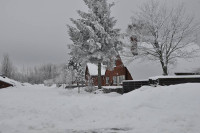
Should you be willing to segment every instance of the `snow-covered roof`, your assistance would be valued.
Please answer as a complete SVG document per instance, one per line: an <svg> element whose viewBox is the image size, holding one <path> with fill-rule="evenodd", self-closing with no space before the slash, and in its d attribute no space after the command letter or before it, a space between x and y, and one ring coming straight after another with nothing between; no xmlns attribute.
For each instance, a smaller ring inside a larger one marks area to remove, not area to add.
<svg viewBox="0 0 200 133"><path fill-rule="evenodd" d="M156 79L169 78L200 78L200 75L187 75L181 76L183 75L179 76L159 76L151 77L148 79L156 80Z"/></svg>
<svg viewBox="0 0 200 133"><path fill-rule="evenodd" d="M112 90L116 89L123 88L122 86L102 86L103 89L111 89L109 90L113 89Z"/></svg>
<svg viewBox="0 0 200 133"><path fill-rule="evenodd" d="M9 78L2 76L0 76L0 81L2 81L6 83L12 84L11 80Z"/></svg>
<svg viewBox="0 0 200 133"><path fill-rule="evenodd" d="M132 81L136 82L147 81L149 81L149 79L142 79L140 80L125 80L122 82L134 82Z"/></svg>
<svg viewBox="0 0 200 133"><path fill-rule="evenodd" d="M123 63L127 68L132 76L134 80L141 79L147 79L150 77L159 76L157 75L162 75L163 71L162 73L161 63L160 65L159 61L151 61L147 59L143 59L135 58L135 60L133 56L130 56L131 53L130 48L126 48L124 52L120 53L120 56ZM177 60L176 64L170 66L169 69L169 73L170 75L174 75L174 73L181 72L193 72L198 68L200 68L200 52L199 55L196 57L189 59L177 59Z"/></svg>
<svg viewBox="0 0 200 133"><path fill-rule="evenodd" d="M160 63L156 61L152 61L139 59L131 60L132 59L126 60L125 59L127 58L122 58L124 64L127 68L132 76L134 80L137 79L147 79L150 77L159 76L157 75L162 75L162 69ZM183 59L178 59L176 64L169 67L169 73L170 75L174 75L174 73L181 72L193 72L198 68L200 68L200 57L194 57L196 58L188 59L189 60Z"/></svg>
<svg viewBox="0 0 200 133"><path fill-rule="evenodd" d="M87 65L90 76L94 76L98 75L98 66L95 64L91 63L87 63ZM107 68L103 65L101 65L101 75L105 75L106 69Z"/></svg>
<svg viewBox="0 0 200 133"><path fill-rule="evenodd" d="M2 82L8 83L14 86L18 86L22 84L14 80L8 78L4 76L0 76L0 81L4 81Z"/></svg>

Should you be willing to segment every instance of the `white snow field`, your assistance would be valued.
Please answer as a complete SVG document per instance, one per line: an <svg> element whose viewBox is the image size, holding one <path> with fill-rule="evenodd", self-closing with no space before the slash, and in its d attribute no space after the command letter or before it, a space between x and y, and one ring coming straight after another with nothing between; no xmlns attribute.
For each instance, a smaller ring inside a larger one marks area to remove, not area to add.
<svg viewBox="0 0 200 133"><path fill-rule="evenodd" d="M121 95L115 93L107 94L90 94L82 91L79 95L76 90L66 90L61 88L49 87L45 87L42 85L27 86L6 88L0 90L0 133L200 133L200 84L195 84L185 84L160 87L151 87L145 86L137 90L131 92L127 94Z"/></svg>

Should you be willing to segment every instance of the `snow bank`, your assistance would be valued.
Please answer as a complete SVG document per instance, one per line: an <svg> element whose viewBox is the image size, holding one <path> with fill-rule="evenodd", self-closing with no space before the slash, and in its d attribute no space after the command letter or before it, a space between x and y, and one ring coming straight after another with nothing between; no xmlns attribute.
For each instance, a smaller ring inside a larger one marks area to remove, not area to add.
<svg viewBox="0 0 200 133"><path fill-rule="evenodd" d="M142 79L140 80L125 80L122 82L134 82L132 81L138 82L145 81L149 81L149 79Z"/></svg>
<svg viewBox="0 0 200 133"><path fill-rule="evenodd" d="M107 89L115 89L124 88L121 86L102 86L102 88Z"/></svg>
<svg viewBox="0 0 200 133"><path fill-rule="evenodd" d="M81 133L85 132L90 133L94 132L99 133L108 133L112 132L121 133L198 133L200 129L199 122L200 124L200 84L184 84L169 86L155 87L148 87L146 86L139 89L123 95L118 95L92 94L82 91L79 95L76 90L67 90L59 88L45 87L42 85L25 87L21 87L16 89L4 89L0 90L0 132L5 133L59 133Z"/></svg>

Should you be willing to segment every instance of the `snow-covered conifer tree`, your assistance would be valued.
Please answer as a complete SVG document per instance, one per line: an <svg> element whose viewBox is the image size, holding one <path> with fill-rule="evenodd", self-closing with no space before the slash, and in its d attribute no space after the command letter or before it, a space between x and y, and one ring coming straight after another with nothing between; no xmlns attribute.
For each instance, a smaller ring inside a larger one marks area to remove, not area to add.
<svg viewBox="0 0 200 133"><path fill-rule="evenodd" d="M82 85L85 79L84 76L84 69L78 61L77 63L78 59L74 57L73 57L69 60L68 65L68 70L72 71L73 73L73 77L75 78L71 80L74 82L76 82L78 87L79 87L79 84L82 83Z"/></svg>
<svg viewBox="0 0 200 133"><path fill-rule="evenodd" d="M93 63L98 64L98 88L101 88L101 63L102 63L108 67L109 69L113 67L117 58L118 52L121 48L121 43L119 40L120 33L119 35L120 30L114 28L116 21L113 16L112 18L111 15L111 7L115 4L113 3L108 3L107 0L84 0L85 3L89 9L87 13L82 11L78 11L78 15L79 14L81 18L79 19L71 19L71 20L75 26L76 27L69 26L69 32L70 38L73 42L74 43L70 45L71 51L70 55L74 56L78 56L79 61L83 64L89 62Z"/></svg>

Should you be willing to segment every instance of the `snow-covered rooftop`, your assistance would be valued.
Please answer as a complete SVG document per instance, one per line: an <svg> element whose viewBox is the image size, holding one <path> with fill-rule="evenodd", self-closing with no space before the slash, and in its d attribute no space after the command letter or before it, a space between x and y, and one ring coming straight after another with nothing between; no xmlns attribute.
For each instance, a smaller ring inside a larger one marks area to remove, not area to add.
<svg viewBox="0 0 200 133"><path fill-rule="evenodd" d="M123 52L120 53L120 56L124 65L125 66L126 66L132 76L134 80L141 79L147 79L150 77L159 76L157 75L162 75L163 71L162 73L161 63L160 65L159 61L151 61L147 59L142 59L131 56L131 53L130 48L126 48ZM200 52L196 57L189 59L183 59L181 58L177 59L177 60L176 64L169 66L169 73L170 75L174 75L175 72L193 72L198 68L200 68Z"/></svg>
<svg viewBox="0 0 200 133"><path fill-rule="evenodd" d="M149 81L149 79L142 79L140 80L125 80L122 82L134 82L132 81L136 82L147 81Z"/></svg>
<svg viewBox="0 0 200 133"><path fill-rule="evenodd" d="M148 79L157 80L155 79L169 78L200 78L200 75L182 75L180 76L159 76L151 77Z"/></svg>
<svg viewBox="0 0 200 133"><path fill-rule="evenodd" d="M4 76L0 76L0 81L2 81L10 84L14 86L18 86L22 84L14 80L8 78Z"/></svg>
<svg viewBox="0 0 200 133"><path fill-rule="evenodd" d="M91 63L87 63L88 70L90 75L93 76L99 75L98 74L98 66L95 64ZM107 68L103 65L101 65L101 75L105 75L106 69Z"/></svg>
<svg viewBox="0 0 200 133"><path fill-rule="evenodd" d="M0 76L0 81L2 81L7 83L12 84L9 78L2 76Z"/></svg>

